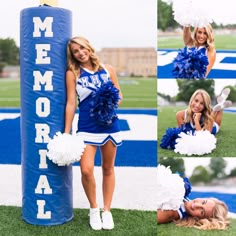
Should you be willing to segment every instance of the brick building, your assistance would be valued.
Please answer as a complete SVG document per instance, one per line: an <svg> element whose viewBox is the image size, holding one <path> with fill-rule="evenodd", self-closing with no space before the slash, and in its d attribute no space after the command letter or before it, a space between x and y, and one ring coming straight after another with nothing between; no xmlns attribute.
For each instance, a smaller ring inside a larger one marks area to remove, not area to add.
<svg viewBox="0 0 236 236"><path fill-rule="evenodd" d="M157 57L157 53L155 48L104 48L97 52L97 54L103 63L106 63L111 65L116 69L117 75L122 76L129 76L156 77Z"/></svg>

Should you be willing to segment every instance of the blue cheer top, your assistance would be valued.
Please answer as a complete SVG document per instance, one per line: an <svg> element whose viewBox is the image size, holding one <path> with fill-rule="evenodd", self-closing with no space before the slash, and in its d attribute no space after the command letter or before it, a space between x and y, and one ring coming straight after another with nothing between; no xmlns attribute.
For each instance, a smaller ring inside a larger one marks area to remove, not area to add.
<svg viewBox="0 0 236 236"><path fill-rule="evenodd" d="M77 134L82 137L85 143L100 146L104 144L109 140L110 140L117 146L121 145L122 143L118 116L115 116L113 120L111 125L106 126L98 124L96 120L91 115L91 109L90 105L93 100L92 94L98 89L106 82L110 81L110 75L107 69L103 65L103 69L95 72L89 70L85 68L81 68L80 76L76 79L76 91L78 96L79 108L79 114Z"/></svg>

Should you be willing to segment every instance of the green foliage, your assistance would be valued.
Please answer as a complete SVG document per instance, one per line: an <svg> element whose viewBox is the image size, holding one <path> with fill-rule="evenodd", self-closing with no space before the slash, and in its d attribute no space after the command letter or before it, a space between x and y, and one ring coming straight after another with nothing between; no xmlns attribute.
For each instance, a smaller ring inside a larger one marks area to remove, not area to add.
<svg viewBox="0 0 236 236"><path fill-rule="evenodd" d="M229 177L236 177L236 168L232 169L229 175Z"/></svg>
<svg viewBox="0 0 236 236"><path fill-rule="evenodd" d="M214 80L194 80L178 79L177 82L177 84L179 88L179 92L176 97L176 101L184 101L187 103L188 103L193 93L198 89L203 89L207 91L211 98L215 97L214 96Z"/></svg>
<svg viewBox="0 0 236 236"><path fill-rule="evenodd" d="M8 38L6 39L0 39L0 63L4 63L10 65L19 65L19 48L17 47L15 42L14 39Z"/></svg>
<svg viewBox="0 0 236 236"><path fill-rule="evenodd" d="M163 165L167 167L170 166L170 168L173 173L178 172L182 177L185 176L185 171L184 160L181 158L172 158L160 157L158 161L158 163Z"/></svg>
<svg viewBox="0 0 236 236"><path fill-rule="evenodd" d="M212 178L220 178L225 177L225 172L226 162L223 158L217 157L218 158L214 157L216 158L211 158L209 166L210 170L211 168L212 174Z"/></svg>
<svg viewBox="0 0 236 236"><path fill-rule="evenodd" d="M236 85L234 86L232 86L230 85L225 87L230 88L230 90L231 90L229 95L227 99L227 100L231 100L232 102L236 102Z"/></svg>
<svg viewBox="0 0 236 236"><path fill-rule="evenodd" d="M168 3L161 1L163 0L158 0L157 14L157 18L158 22L157 23L158 29L161 29L162 31L166 31L168 27L177 27L178 25L178 23L173 19L172 12L172 4L166 4Z"/></svg>
<svg viewBox="0 0 236 236"><path fill-rule="evenodd" d="M194 169L192 174L190 178L190 182L192 183L196 183L201 182L206 183L210 182L211 178L210 174L205 167L201 166L196 166Z"/></svg>

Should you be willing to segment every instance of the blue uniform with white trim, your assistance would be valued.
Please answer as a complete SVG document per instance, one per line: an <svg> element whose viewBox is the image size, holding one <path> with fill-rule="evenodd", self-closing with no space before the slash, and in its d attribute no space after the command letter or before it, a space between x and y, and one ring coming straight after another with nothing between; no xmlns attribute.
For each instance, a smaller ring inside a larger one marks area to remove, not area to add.
<svg viewBox="0 0 236 236"><path fill-rule="evenodd" d="M117 146L122 145L122 138L121 140L119 121L118 117L114 117L112 124L108 126L104 126L97 124L97 123L90 114L90 107L89 102L90 104L92 98L91 94L99 88L104 83L110 80L110 76L108 71L104 68L104 69L94 72L89 70L85 68L81 68L80 76L76 79L76 91L78 96L79 104L79 114L78 127L77 134L83 138L85 143L90 144L97 145L99 146L105 144L109 139Z"/></svg>
<svg viewBox="0 0 236 236"><path fill-rule="evenodd" d="M218 133L220 128L218 124L215 122L213 122L213 126L211 132L211 134L216 135L216 133ZM190 130L194 130L194 131L196 130L195 125L191 122L187 122L189 123L185 123L185 126ZM204 125L204 121L201 117L200 124L202 128ZM184 119L186 119L187 115L187 109L185 110Z"/></svg>
<svg viewBox="0 0 236 236"><path fill-rule="evenodd" d="M184 202L189 201L191 200L188 198L184 198L183 203L177 211L179 215L180 219L186 218L188 216L186 210L184 206Z"/></svg>

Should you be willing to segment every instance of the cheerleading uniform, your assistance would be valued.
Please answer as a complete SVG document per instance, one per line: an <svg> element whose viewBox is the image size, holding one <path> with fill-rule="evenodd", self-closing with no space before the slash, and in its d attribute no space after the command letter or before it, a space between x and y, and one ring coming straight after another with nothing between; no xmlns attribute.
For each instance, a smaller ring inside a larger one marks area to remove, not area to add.
<svg viewBox="0 0 236 236"><path fill-rule="evenodd" d="M187 202L191 200L188 198L184 198L183 203L177 211L180 218L181 219L186 218L188 216L184 205L184 202Z"/></svg>
<svg viewBox="0 0 236 236"><path fill-rule="evenodd" d="M211 133L215 135L215 134L219 132L219 128L220 128L218 124L215 122L214 121ZM195 130L195 125L191 122L187 123L184 124L186 125L184 126L189 127L189 129ZM200 126L203 127L204 125L204 120L202 119L200 119ZM186 119L187 115L187 110L185 110L184 119Z"/></svg>
<svg viewBox="0 0 236 236"><path fill-rule="evenodd" d="M122 144L122 140L120 134L119 118L116 116L112 119L112 123L108 126L99 124L91 115L91 110L90 105L93 100L93 93L102 86L105 82L111 81L109 72L105 68L95 72L89 70L85 68L81 68L80 76L76 80L76 91L78 96L79 108L79 114L77 135L81 136L85 143L100 146L105 144L110 139L114 144L114 145L118 146Z"/></svg>

